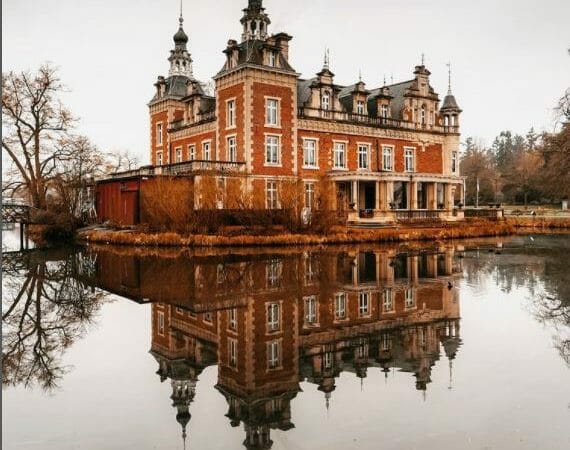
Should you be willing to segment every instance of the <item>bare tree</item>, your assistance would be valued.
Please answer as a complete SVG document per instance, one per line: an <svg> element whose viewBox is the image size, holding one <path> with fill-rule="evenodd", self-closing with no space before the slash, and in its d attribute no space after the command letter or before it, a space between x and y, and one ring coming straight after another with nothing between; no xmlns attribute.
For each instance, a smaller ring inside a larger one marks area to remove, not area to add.
<svg viewBox="0 0 570 450"><path fill-rule="evenodd" d="M3 185L3 189L12 192L24 191L30 198L32 206L41 209L46 209L46 198L50 182L58 175L58 164L64 150L58 144L72 128L74 121L72 114L60 101L59 96L64 90L57 73L56 69L47 64L40 67L37 73L33 74L26 72L17 73L11 72L2 75L2 147L13 163L13 168L10 174L10 181Z"/></svg>

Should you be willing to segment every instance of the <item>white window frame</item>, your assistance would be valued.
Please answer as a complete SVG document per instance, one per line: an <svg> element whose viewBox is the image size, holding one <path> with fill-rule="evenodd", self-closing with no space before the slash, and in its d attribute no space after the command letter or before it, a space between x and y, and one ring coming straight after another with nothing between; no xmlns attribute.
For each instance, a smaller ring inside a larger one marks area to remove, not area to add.
<svg viewBox="0 0 570 450"><path fill-rule="evenodd" d="M303 298L304 302L304 319L305 325L313 326L318 324L318 304L316 295L310 295L312 296L307 296Z"/></svg>
<svg viewBox="0 0 570 450"><path fill-rule="evenodd" d="M395 311L394 302L394 293L392 289L388 288L389 289L384 289L382 295L382 307L383 313L392 313Z"/></svg>
<svg viewBox="0 0 570 450"><path fill-rule="evenodd" d="M310 210L314 209L315 199L315 183L310 181L304 183L304 198L305 208L310 209Z"/></svg>
<svg viewBox="0 0 570 450"><path fill-rule="evenodd" d="M394 146L384 145L382 147L382 167L383 171L390 171L390 172L394 171ZM389 166L387 163L387 158L389 161Z"/></svg>
<svg viewBox="0 0 570 450"><path fill-rule="evenodd" d="M165 335L165 313L162 311L158 311L157 316L157 329L158 333L161 337Z"/></svg>
<svg viewBox="0 0 570 450"><path fill-rule="evenodd" d="M233 309L228 310L228 330L235 332L237 332L237 309L235 308L231 308Z"/></svg>
<svg viewBox="0 0 570 450"><path fill-rule="evenodd" d="M389 105L385 104L382 104L381 107L381 112L380 114L382 118L388 118L389 116Z"/></svg>
<svg viewBox="0 0 570 450"><path fill-rule="evenodd" d="M163 122L159 122L157 123L156 124L156 143L159 147L160 146L163 144Z"/></svg>
<svg viewBox="0 0 570 450"><path fill-rule="evenodd" d="M281 135L265 134L265 166L274 166L278 167L281 166Z"/></svg>
<svg viewBox="0 0 570 450"><path fill-rule="evenodd" d="M226 102L226 129L231 129L236 127L237 125L236 104L236 100L237 99L233 98L232 99L228 99Z"/></svg>
<svg viewBox="0 0 570 450"><path fill-rule="evenodd" d="M266 180L266 191L265 189L266 196L266 209L279 209L279 199L278 186L278 182L274 180Z"/></svg>
<svg viewBox="0 0 570 450"><path fill-rule="evenodd" d="M280 127L280 113L281 99L272 97L265 97L265 125L268 127Z"/></svg>
<svg viewBox="0 0 570 450"><path fill-rule="evenodd" d="M282 262L277 259L271 259L266 266L266 284L268 288L274 288L279 286L281 278L282 270Z"/></svg>
<svg viewBox="0 0 570 450"><path fill-rule="evenodd" d="M272 50L268 50L267 56L268 64L271 67L277 67L277 52Z"/></svg>
<svg viewBox="0 0 570 450"><path fill-rule="evenodd" d="M330 111L331 97L330 93L327 91L326 91L322 93L321 98L321 109L325 111ZM326 98L326 102L325 100Z"/></svg>
<svg viewBox="0 0 570 450"><path fill-rule="evenodd" d="M333 169L339 170L347 170L347 149L348 143L344 141L333 141ZM342 158L340 157L342 154Z"/></svg>
<svg viewBox="0 0 570 450"><path fill-rule="evenodd" d="M359 170L370 170L370 155L371 145L367 143L357 143L357 161ZM360 158L364 155L364 161ZM365 162L365 164L361 163Z"/></svg>
<svg viewBox="0 0 570 450"><path fill-rule="evenodd" d="M237 162L237 135L227 136L227 161L232 162Z"/></svg>
<svg viewBox="0 0 570 450"><path fill-rule="evenodd" d="M405 298L405 309L408 310L413 309L417 306L416 305L415 293L413 288L406 288L404 296Z"/></svg>
<svg viewBox="0 0 570 450"><path fill-rule="evenodd" d="M362 292L360 293L359 294L359 317L369 317L371 313L370 308L370 297L371 297L369 292Z"/></svg>
<svg viewBox="0 0 570 450"><path fill-rule="evenodd" d="M180 163L183 162L183 158L182 147L177 147L175 150L175 161L176 163Z"/></svg>
<svg viewBox="0 0 570 450"><path fill-rule="evenodd" d="M203 160L206 161L210 161L212 160L211 147L211 140L207 140L209 141L203 141L202 144L202 152Z"/></svg>
<svg viewBox="0 0 570 450"><path fill-rule="evenodd" d="M365 106L364 101L360 100L358 100L356 106L356 113L359 115L364 115L365 113Z"/></svg>
<svg viewBox="0 0 570 450"><path fill-rule="evenodd" d="M329 351L324 353L323 364L325 369L331 369L333 365L333 356L332 352Z"/></svg>
<svg viewBox="0 0 570 450"><path fill-rule="evenodd" d="M192 144L188 145L188 153L189 161L194 161L196 158L196 146L195 144Z"/></svg>
<svg viewBox="0 0 570 450"><path fill-rule="evenodd" d="M276 302L266 304L266 315L267 333L281 332L281 304Z"/></svg>
<svg viewBox="0 0 570 450"><path fill-rule="evenodd" d="M267 366L269 370L273 370L281 368L281 357L282 349L281 340L275 340L267 343Z"/></svg>
<svg viewBox="0 0 570 450"><path fill-rule="evenodd" d="M314 138L303 138L303 169L319 169L318 160L318 146L319 140ZM313 154L311 159L310 155L311 151ZM311 145L314 145L314 148L311 148Z"/></svg>
<svg viewBox="0 0 570 450"><path fill-rule="evenodd" d="M411 173L415 172L415 168L416 164L415 157L416 149L413 147L404 147L404 166L405 172ZM410 169L409 161L411 161L411 167Z"/></svg>
<svg viewBox="0 0 570 450"><path fill-rule="evenodd" d="M163 159L163 153L162 151L158 151L157 153L156 151L156 165L158 166L162 166L164 162Z"/></svg>
<svg viewBox="0 0 570 450"><path fill-rule="evenodd" d="M335 320L347 320L347 310L348 298L346 292L340 292L335 294L334 299L334 314Z"/></svg>

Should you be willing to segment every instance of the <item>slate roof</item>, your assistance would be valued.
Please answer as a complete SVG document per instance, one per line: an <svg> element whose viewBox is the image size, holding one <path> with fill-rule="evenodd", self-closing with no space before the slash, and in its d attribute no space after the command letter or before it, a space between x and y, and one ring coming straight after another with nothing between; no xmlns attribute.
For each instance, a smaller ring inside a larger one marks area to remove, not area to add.
<svg viewBox="0 0 570 450"><path fill-rule="evenodd" d="M444 98L443 104L441 108L442 111L449 110L461 111L453 94L452 95L451 92Z"/></svg>
<svg viewBox="0 0 570 450"><path fill-rule="evenodd" d="M267 42L260 40L247 40L238 45L238 57L237 66L247 64L251 64L268 67L263 60L263 48L268 46ZM279 60L278 67L279 69L288 71L295 72L294 70L280 52L279 55ZM224 66L218 75L228 70L225 65Z"/></svg>

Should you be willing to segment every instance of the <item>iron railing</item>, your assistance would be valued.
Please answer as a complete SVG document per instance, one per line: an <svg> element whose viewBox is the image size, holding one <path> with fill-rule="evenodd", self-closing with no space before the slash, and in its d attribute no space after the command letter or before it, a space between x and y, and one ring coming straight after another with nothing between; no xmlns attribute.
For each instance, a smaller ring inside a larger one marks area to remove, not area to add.
<svg viewBox="0 0 570 450"><path fill-rule="evenodd" d="M167 175L165 176L190 174L204 172L233 173L240 173L244 172L246 167L244 162L219 161L203 160L193 160L180 163L160 166L145 166L138 169L112 174L109 178L116 179L120 179L143 176Z"/></svg>
<svg viewBox="0 0 570 450"><path fill-rule="evenodd" d="M395 213L396 219L401 221L422 220L435 220L440 219L441 210L396 210Z"/></svg>

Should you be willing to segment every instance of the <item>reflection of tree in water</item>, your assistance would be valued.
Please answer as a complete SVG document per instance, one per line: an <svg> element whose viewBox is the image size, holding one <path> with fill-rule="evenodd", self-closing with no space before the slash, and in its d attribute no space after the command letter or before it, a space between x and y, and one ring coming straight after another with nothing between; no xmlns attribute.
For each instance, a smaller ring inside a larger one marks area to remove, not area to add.
<svg viewBox="0 0 570 450"><path fill-rule="evenodd" d="M570 278L567 261L570 250L570 240L566 237L549 237L528 238L525 248L510 248L490 251L486 248L469 252L465 260L465 277L468 283L486 284L484 277L491 277L498 287L507 293L516 288L525 288L530 293L530 311L542 323L553 327L555 331L554 344L563 359L570 367Z"/></svg>
<svg viewBox="0 0 570 450"><path fill-rule="evenodd" d="M62 365L61 359L64 351L85 334L102 302L104 294L94 290L78 279L78 274L85 265L83 253L34 251L30 253L4 256L2 265L3 277L2 315L3 327L2 361L3 383L8 386L22 385L27 386L37 385L47 390L54 389L68 369Z"/></svg>

